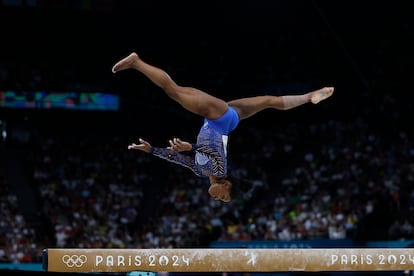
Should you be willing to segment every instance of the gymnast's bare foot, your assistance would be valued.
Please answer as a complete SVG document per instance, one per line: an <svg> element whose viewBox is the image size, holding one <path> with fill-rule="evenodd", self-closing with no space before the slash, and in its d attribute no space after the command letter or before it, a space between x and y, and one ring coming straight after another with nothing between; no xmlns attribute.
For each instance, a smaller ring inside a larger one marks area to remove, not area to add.
<svg viewBox="0 0 414 276"><path fill-rule="evenodd" d="M332 95L334 91L334 87L325 87L318 90L312 92L311 91L310 100L313 104L317 104L321 101L326 99Z"/></svg>
<svg viewBox="0 0 414 276"><path fill-rule="evenodd" d="M138 55L134 52L117 62L112 68L112 72L115 73L119 71L127 69L134 68L134 66L139 60L139 59Z"/></svg>

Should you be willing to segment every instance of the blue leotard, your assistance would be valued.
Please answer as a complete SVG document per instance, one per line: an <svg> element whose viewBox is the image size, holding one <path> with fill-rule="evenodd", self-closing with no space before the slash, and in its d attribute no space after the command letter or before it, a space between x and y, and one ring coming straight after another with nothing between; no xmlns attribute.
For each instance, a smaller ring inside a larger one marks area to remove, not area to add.
<svg viewBox="0 0 414 276"><path fill-rule="evenodd" d="M227 175L227 148L228 136L237 126L239 122L239 117L234 108L228 106L228 109L224 115L215 120L204 119L204 123L199 132L197 139L197 143L193 145L191 155L179 153L165 148L152 147L152 154L156 156L191 169L197 176L204 176L213 175L219 177L223 177Z"/></svg>

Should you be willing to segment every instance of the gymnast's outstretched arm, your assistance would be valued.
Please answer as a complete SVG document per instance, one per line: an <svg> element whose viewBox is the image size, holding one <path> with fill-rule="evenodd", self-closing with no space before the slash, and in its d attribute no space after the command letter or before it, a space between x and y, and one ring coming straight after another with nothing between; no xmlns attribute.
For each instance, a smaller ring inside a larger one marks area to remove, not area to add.
<svg viewBox="0 0 414 276"><path fill-rule="evenodd" d="M188 155L179 153L179 151L188 151L192 149L192 145L190 143L182 141L178 142L176 137L170 141L170 147L164 148L155 147L150 145L150 143L146 141L139 137L139 144L133 143L128 146L128 149L139 150L153 155L168 161L185 167L189 169L194 172L197 176L201 176L202 173L195 164L194 158L194 154Z"/></svg>

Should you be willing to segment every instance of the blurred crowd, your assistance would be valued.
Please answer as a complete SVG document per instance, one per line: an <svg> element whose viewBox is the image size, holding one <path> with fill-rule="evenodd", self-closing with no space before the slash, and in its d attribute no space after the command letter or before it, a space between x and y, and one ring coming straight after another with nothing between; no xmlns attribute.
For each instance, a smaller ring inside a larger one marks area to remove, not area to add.
<svg viewBox="0 0 414 276"><path fill-rule="evenodd" d="M24 162L29 168L28 178L36 198L38 219L43 223L35 229L26 223L15 194L9 192L4 167L0 173L1 186L0 257L3 262L26 262L39 261L43 247L107 248L162 248L207 247L210 242L220 240L278 240L313 239L374 239L393 240L414 238L414 166L413 162L414 146L411 134L402 130L394 132L388 128L372 127L372 122L361 119L346 121L327 119L315 123L302 121L285 123L277 127L282 130L259 128L253 124L236 131L230 142L230 176L241 191L230 204L211 199L207 192L208 180L193 176L190 171L143 153L127 151L126 137L72 132L55 134L37 132L29 141L24 143L12 139L2 144L10 150L25 152ZM258 133L252 140L251 133Z"/></svg>

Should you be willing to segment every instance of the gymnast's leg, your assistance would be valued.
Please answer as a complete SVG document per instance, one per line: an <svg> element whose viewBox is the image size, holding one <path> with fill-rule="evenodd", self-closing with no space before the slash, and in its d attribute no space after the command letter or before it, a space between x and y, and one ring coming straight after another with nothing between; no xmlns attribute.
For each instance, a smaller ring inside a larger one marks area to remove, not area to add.
<svg viewBox="0 0 414 276"><path fill-rule="evenodd" d="M268 95L244 98L239 99L228 102L228 105L233 107L238 112L240 120L246 119L263 110L268 109L288 110L302 105L308 103L318 104L321 101L326 99L332 95L334 91L334 87L325 87L320 89L313 91L300 95L296 95L274 96Z"/></svg>
<svg viewBox="0 0 414 276"><path fill-rule="evenodd" d="M163 90L171 98L180 104L186 109L196 114L212 120L216 119L223 115L227 111L228 107L226 102L193 87L185 87L177 85L165 71L149 64L145 62L135 53L131 53L131 54L117 62L112 68L112 72L115 73L127 69L134 69L142 73Z"/></svg>

